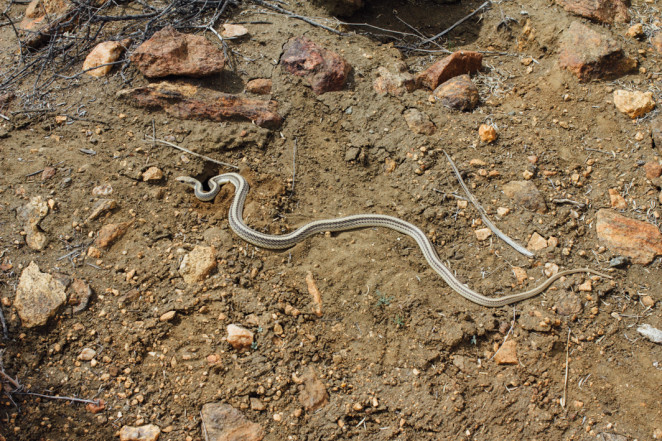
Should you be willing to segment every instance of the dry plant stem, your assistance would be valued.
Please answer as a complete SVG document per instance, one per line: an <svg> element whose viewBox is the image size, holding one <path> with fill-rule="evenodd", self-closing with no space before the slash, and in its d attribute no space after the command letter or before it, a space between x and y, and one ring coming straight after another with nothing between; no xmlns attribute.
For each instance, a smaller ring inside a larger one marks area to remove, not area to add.
<svg viewBox="0 0 662 441"><path fill-rule="evenodd" d="M464 22L482 10L490 6L492 2L488 0L471 13L456 22L448 28L438 34L419 43L416 47L425 44L432 42L445 35Z"/></svg>
<svg viewBox="0 0 662 441"><path fill-rule="evenodd" d="M73 397L61 396L57 396L42 394L31 392L24 391L19 391L14 393L24 395L35 396L41 398L55 400L60 400L76 402L84 403L89 404L99 405L99 400L94 400L84 399Z"/></svg>
<svg viewBox="0 0 662 441"><path fill-rule="evenodd" d="M338 35L343 36L347 36L348 34L341 32L337 30L321 24L311 19L311 18L299 15L273 4L260 0L249 0L254 3L268 8L281 13L288 16L292 18L298 19L310 24L321 28Z"/></svg>
<svg viewBox="0 0 662 441"><path fill-rule="evenodd" d="M306 278L307 287L310 295L311 295L315 304L314 311L317 316L320 317L323 315L321 305L321 293L317 287L312 273L308 271Z"/></svg>
<svg viewBox="0 0 662 441"><path fill-rule="evenodd" d="M569 356L569 352L570 332L570 328L568 328L567 342L566 351L565 376L564 385L563 396L560 403L563 409L565 408L567 401L567 394L568 378Z"/></svg>
<svg viewBox="0 0 662 441"><path fill-rule="evenodd" d="M210 162L223 166L231 168L238 170L239 167L226 163L216 160L207 156L196 153L190 150L164 140L156 139L151 136L147 135L148 139L147 141L157 142L166 145L170 146L184 152L203 159Z"/></svg>
<svg viewBox="0 0 662 441"><path fill-rule="evenodd" d="M534 254L521 245L516 242L496 227L487 217L485 211L476 198L472 195L464 182L458 169L448 154L444 151L445 154L455 174L458 181L469 199L479 213L484 223L501 239L521 254L528 257L533 257Z"/></svg>
<svg viewBox="0 0 662 441"><path fill-rule="evenodd" d="M501 349L505 343L508 339L509 336L512 332L513 331L516 320L516 310L517 309L513 308L513 317L510 328L509 329L503 341L499 347L488 361L491 361Z"/></svg>
<svg viewBox="0 0 662 441"><path fill-rule="evenodd" d="M0 307L0 322L2 326L3 334L4 339L9 339L9 335L7 326L6 321L2 310Z"/></svg>
<svg viewBox="0 0 662 441"><path fill-rule="evenodd" d="M14 386L15 389L19 389L21 386L18 382L18 381L14 379L5 373L4 370L0 370L0 376L4 377L3 378Z"/></svg>

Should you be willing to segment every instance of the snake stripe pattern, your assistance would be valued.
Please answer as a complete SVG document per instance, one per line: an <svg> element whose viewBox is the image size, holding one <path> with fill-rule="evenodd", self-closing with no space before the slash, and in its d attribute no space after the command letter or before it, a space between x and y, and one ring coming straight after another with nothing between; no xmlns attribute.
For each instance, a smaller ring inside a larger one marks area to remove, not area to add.
<svg viewBox="0 0 662 441"><path fill-rule="evenodd" d="M559 272L531 290L495 298L485 296L471 289L458 280L449 268L442 263L433 245L420 228L401 219L387 215L369 214L362 214L310 222L287 234L281 235L271 235L262 233L247 226L243 220L243 207L250 187L243 177L236 173L226 173L211 178L208 183L211 190L205 192L201 182L194 178L183 176L175 179L193 188L195 196L202 201L211 201L219 193L222 184L231 183L235 188L235 195L229 211L228 217L230 228L243 240L260 248L275 250L288 249L312 235L328 231L337 232L376 227L388 228L406 235L415 240L428 263L454 291L473 303L487 307L500 307L531 298L543 292L554 282L564 276L576 273L588 273L607 278L611 277L589 268L573 269Z"/></svg>

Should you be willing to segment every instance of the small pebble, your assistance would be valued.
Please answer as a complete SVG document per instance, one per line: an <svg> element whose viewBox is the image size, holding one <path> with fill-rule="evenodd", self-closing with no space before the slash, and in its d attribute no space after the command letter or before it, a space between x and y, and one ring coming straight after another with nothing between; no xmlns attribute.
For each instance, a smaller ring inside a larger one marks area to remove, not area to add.
<svg viewBox="0 0 662 441"><path fill-rule="evenodd" d="M96 351L90 348L84 348L80 353L78 356L78 359L84 361L89 361L93 359L96 355Z"/></svg>
<svg viewBox="0 0 662 441"><path fill-rule="evenodd" d="M491 143L497 139L498 135L496 130L493 126L486 124L482 124L479 128L479 136L482 142Z"/></svg>

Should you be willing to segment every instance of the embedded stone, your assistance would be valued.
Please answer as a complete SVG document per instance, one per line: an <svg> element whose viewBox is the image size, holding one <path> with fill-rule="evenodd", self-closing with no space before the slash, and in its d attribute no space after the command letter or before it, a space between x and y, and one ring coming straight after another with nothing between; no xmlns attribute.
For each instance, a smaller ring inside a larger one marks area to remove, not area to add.
<svg viewBox="0 0 662 441"><path fill-rule="evenodd" d="M271 79L261 78L257 78L259 79L254 79L247 82L246 86L246 91L254 94L263 95L270 94L272 90L272 84L273 84Z"/></svg>
<svg viewBox="0 0 662 441"><path fill-rule="evenodd" d="M629 91L625 90L615 90L613 96L614 104L618 110L633 119L640 117L648 113L654 109L656 105L652 92Z"/></svg>
<svg viewBox="0 0 662 441"><path fill-rule="evenodd" d="M131 40L125 40L123 41L108 41L97 44L87 56L83 64L83 70L89 75L96 77L101 77L107 75L112 69L112 64L118 60L129 44Z"/></svg>
<svg viewBox="0 0 662 441"><path fill-rule="evenodd" d="M657 227L649 223L640 221L623 216L612 210L602 209L597 212L596 227L598 239L615 254L630 257L633 263L645 265L653 261L656 256L662 255L662 235Z"/></svg>
<svg viewBox="0 0 662 441"><path fill-rule="evenodd" d="M228 334L227 339L228 343L235 349L239 350L246 349L251 347L254 341L254 334L249 330L240 326L233 324L229 324L227 327Z"/></svg>
<svg viewBox="0 0 662 441"><path fill-rule="evenodd" d="M260 441L265 437L265 432L262 426L247 419L240 411L225 403L217 402L219 403L208 403L202 406L201 417L205 431L204 438L210 441Z"/></svg>
<svg viewBox="0 0 662 441"><path fill-rule="evenodd" d="M594 21L610 24L617 23L627 23L630 19L627 3L621 0L557 0L555 1L567 11Z"/></svg>
<svg viewBox="0 0 662 441"><path fill-rule="evenodd" d="M453 78L461 75L474 73L481 70L483 54L471 51L458 51L436 62L420 73L416 77L416 86L423 87L432 90L436 89L439 85L444 83Z"/></svg>
<svg viewBox="0 0 662 441"><path fill-rule="evenodd" d="M511 199L517 204L529 210L541 213L545 213L547 210L546 202L543 196L532 181L528 181L512 181L504 185L503 190L504 194Z"/></svg>
<svg viewBox="0 0 662 441"><path fill-rule="evenodd" d="M373 87L376 92L382 95L402 96L405 92L412 92L416 87L416 81L413 75L408 72L407 65L403 62L397 62L393 67L393 72L383 66L379 66L377 69L377 77L373 83Z"/></svg>
<svg viewBox="0 0 662 441"><path fill-rule="evenodd" d="M49 274L41 272L39 268L35 262L31 262L28 267L23 270L21 274L16 292L16 297L14 303L23 326L29 328L45 325L60 309L66 302L65 286Z"/></svg>
<svg viewBox="0 0 662 441"><path fill-rule="evenodd" d="M119 432L120 441L154 441L158 440L161 430L158 426L151 424L140 426L139 427L125 426L122 427Z"/></svg>
<svg viewBox="0 0 662 441"><path fill-rule="evenodd" d="M216 252L214 247L209 247L196 245L192 251L184 256L179 268L179 273L187 284L192 284L200 282L207 278L216 267L217 264L215 256Z"/></svg>
<svg viewBox="0 0 662 441"><path fill-rule="evenodd" d="M436 128L434 124L430 120L428 115L415 108L411 108L404 111L403 115L406 122L410 130L415 133L420 134L431 135L435 132Z"/></svg>
<svg viewBox="0 0 662 441"><path fill-rule="evenodd" d="M479 104L480 98L479 93L477 88L468 75L459 75L445 82L436 88L433 93L433 97L441 102L445 106L456 110L465 111L473 110Z"/></svg>

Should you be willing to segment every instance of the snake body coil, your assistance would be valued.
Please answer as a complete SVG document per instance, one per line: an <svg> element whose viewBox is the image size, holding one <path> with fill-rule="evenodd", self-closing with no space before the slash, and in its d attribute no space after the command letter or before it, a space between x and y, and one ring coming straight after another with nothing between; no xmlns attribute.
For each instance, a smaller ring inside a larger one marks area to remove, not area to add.
<svg viewBox="0 0 662 441"><path fill-rule="evenodd" d="M243 221L243 207L249 188L248 184L242 176L236 173L227 173L213 177L209 181L210 190L205 192L200 181L191 177L178 177L177 180L192 187L198 200L211 201L219 193L221 184L230 183L235 186L235 196L229 211L229 224L232 230L245 241L261 248L277 250L288 249L312 235L327 231L336 232L375 227L382 227L394 230L409 236L416 241L428 263L452 289L470 301L486 307L500 307L536 296L545 290L556 280L566 275L583 272L595 274L606 278L610 277L589 268L573 269L560 272L549 278L539 286L527 291L496 298L487 297L469 288L458 280L450 270L441 261L433 245L421 229L410 223L392 216L372 214L361 214L332 219L313 221L285 235L268 235L250 228Z"/></svg>

